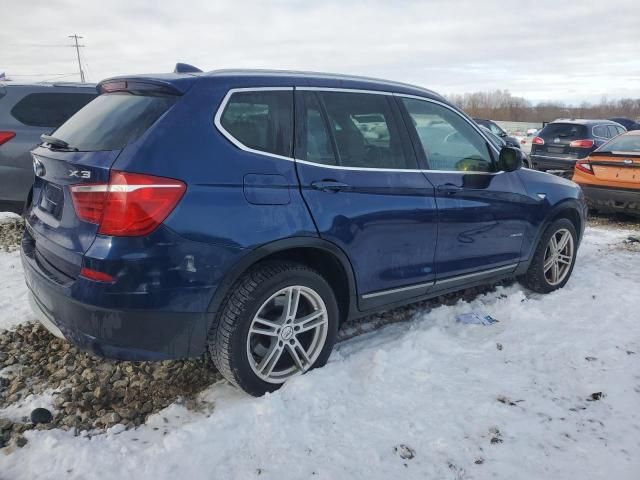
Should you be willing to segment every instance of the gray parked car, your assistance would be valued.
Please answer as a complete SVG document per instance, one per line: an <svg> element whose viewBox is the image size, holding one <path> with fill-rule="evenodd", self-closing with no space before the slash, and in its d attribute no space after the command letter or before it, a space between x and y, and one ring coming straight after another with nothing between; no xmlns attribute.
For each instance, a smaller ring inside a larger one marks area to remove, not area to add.
<svg viewBox="0 0 640 480"><path fill-rule="evenodd" d="M0 211L10 211L21 213L33 182L33 169L30 151L41 142L40 135L44 133L50 133L97 96L95 84L65 83L16 84L12 83L0 83Z"/></svg>

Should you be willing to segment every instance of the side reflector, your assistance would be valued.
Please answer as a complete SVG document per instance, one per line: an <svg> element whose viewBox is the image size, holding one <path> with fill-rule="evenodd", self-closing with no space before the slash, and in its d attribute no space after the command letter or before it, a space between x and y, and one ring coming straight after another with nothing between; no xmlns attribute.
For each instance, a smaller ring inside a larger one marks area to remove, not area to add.
<svg viewBox="0 0 640 480"><path fill-rule="evenodd" d="M94 281L103 282L109 283L114 281L114 278L110 275L103 272L98 271L83 267L80 272L80 276L81 276Z"/></svg>

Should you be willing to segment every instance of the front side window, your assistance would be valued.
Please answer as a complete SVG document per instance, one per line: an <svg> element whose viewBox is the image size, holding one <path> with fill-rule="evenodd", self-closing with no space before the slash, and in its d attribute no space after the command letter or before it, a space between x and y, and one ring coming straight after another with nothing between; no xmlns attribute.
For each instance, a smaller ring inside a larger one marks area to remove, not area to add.
<svg viewBox="0 0 640 480"><path fill-rule="evenodd" d="M339 165L349 167L364 168L413 169L417 168L415 160L408 152L406 135L402 131L393 109L389 96L378 94L337 92L325 91L317 94L324 106L328 126L336 147L336 159ZM323 152L327 151L323 137L315 135ZM317 118L307 115L308 119Z"/></svg>
<svg viewBox="0 0 640 480"><path fill-rule="evenodd" d="M609 137L612 138L618 135L619 134L616 126L612 125L608 125L607 127L609 132Z"/></svg>
<svg viewBox="0 0 640 480"><path fill-rule="evenodd" d="M461 116L448 108L432 102L410 98L402 98L403 101L424 151L430 169L434 170L455 171L470 171L489 172L494 170L493 162L485 139Z"/></svg>
<svg viewBox="0 0 640 480"><path fill-rule="evenodd" d="M293 90L267 90L259 91L236 92L232 94L221 116L220 122L223 128L233 137L245 146L252 149L283 156L291 156L292 146L293 98Z"/></svg>

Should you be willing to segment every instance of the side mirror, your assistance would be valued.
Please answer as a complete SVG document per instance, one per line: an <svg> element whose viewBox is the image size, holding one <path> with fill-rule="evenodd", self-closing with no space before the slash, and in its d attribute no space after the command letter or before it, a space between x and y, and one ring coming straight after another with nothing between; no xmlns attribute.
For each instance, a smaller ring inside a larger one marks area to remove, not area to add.
<svg viewBox="0 0 640 480"><path fill-rule="evenodd" d="M511 172L520 169L523 165L523 154L520 149L506 146L500 150L497 166L499 171Z"/></svg>

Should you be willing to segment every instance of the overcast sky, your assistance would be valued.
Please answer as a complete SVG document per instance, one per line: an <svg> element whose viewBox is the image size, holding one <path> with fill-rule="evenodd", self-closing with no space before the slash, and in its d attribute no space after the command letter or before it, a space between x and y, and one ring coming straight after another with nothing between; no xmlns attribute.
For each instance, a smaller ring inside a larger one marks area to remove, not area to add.
<svg viewBox="0 0 640 480"><path fill-rule="evenodd" d="M0 0L0 71L17 80L51 80L58 74L72 74L59 79L78 80L75 49L64 47L72 33L84 36L81 54L91 82L119 74L171 71L177 61L191 63L204 70L232 67L298 69L367 75L417 84L445 94L504 88L529 100L598 101L604 94L610 98L640 97L640 0L592 1L547 0L409 1L309 1L297 0L241 1L203 0L199 1L75 0Z"/></svg>

